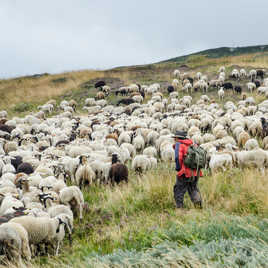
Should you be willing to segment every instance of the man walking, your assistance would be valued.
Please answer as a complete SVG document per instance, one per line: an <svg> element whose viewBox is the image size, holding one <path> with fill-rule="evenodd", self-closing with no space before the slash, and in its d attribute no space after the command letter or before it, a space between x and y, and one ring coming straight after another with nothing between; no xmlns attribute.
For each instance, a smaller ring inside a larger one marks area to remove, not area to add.
<svg viewBox="0 0 268 268"><path fill-rule="evenodd" d="M183 131L177 131L173 137L175 141L173 148L175 151L175 159L177 175L176 178L176 183L174 186L174 197L176 204L176 208L183 208L183 202L186 191L188 191L190 197L192 202L194 203L195 207L202 208L202 202L201 195L198 188L198 182L199 176L203 176L201 170L197 174L197 170L193 170L185 166L184 159L187 153L188 147L194 144L192 140L187 138L187 133Z"/></svg>

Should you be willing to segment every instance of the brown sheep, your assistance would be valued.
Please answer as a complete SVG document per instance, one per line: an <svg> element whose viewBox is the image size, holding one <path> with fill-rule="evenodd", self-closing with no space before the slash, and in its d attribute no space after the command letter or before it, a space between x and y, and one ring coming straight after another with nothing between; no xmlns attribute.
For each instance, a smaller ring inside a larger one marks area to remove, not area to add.
<svg viewBox="0 0 268 268"><path fill-rule="evenodd" d="M57 103L56 100L52 99L50 100L45 104L53 104L51 105L56 106Z"/></svg>
<svg viewBox="0 0 268 268"><path fill-rule="evenodd" d="M139 128L141 128L141 126L137 126L139 125L131 127L130 131L131 129L131 131L135 131Z"/></svg>
<svg viewBox="0 0 268 268"><path fill-rule="evenodd" d="M114 139L118 144L119 131L117 130L114 131L116 132L106 135L105 139L107 140L108 139Z"/></svg>
<svg viewBox="0 0 268 268"><path fill-rule="evenodd" d="M99 99L105 99L105 94L102 92L98 92L96 95L95 99L101 100Z"/></svg>
<svg viewBox="0 0 268 268"><path fill-rule="evenodd" d="M79 132L79 137L81 138L85 138L86 137L92 132L90 128L84 127L80 129Z"/></svg>
<svg viewBox="0 0 268 268"><path fill-rule="evenodd" d="M240 133L238 137L238 146L240 147L244 147L247 141L248 140L250 139L250 135L245 131L244 131Z"/></svg>
<svg viewBox="0 0 268 268"><path fill-rule="evenodd" d="M108 178L111 182L112 186L115 183L119 184L122 181L128 182L128 170L127 166L119 162L118 157L116 154L113 154L112 157L112 165L109 171L109 175Z"/></svg>
<svg viewBox="0 0 268 268"><path fill-rule="evenodd" d="M242 100L244 100L248 97L247 96L244 92L242 95Z"/></svg>
<svg viewBox="0 0 268 268"><path fill-rule="evenodd" d="M75 100L71 99L69 102L69 107L70 105L73 109L75 111L78 104L77 103Z"/></svg>
<svg viewBox="0 0 268 268"><path fill-rule="evenodd" d="M5 124L7 121L7 119L3 118L1 119L0 120L0 124Z"/></svg>

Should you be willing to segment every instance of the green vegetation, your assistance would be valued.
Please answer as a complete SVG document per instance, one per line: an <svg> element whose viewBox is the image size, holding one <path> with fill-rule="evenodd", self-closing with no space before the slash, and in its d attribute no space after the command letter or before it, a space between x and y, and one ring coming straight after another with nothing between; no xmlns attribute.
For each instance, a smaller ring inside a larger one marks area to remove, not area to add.
<svg viewBox="0 0 268 268"><path fill-rule="evenodd" d="M268 185L267 179L254 170L247 170L243 171L236 169L212 176L207 173L200 181L200 187L204 202L204 210L194 209L187 195L185 204L187 209L181 211L175 208L173 197L173 185L175 181L175 173L173 164L162 164L157 169L146 173L141 178L131 171L129 184L125 184L112 188L108 186L93 186L84 191L87 207L83 221L75 223L74 242L72 249L67 243L63 246L60 257L38 258L34 260L33 266L66 267L163 267L170 265L174 267L201 267L205 265L209 267L240 267L243 263L249 267L264 267L265 261L268 257L268 199L267 195Z"/></svg>
<svg viewBox="0 0 268 268"><path fill-rule="evenodd" d="M239 56L241 55L248 54L259 53L260 51L263 53L268 51L268 45L261 45L259 46L236 47L223 47L212 49L210 49L184 56L172 58L161 62L181 62L188 61L190 57L197 56L204 56L210 58L215 58Z"/></svg>

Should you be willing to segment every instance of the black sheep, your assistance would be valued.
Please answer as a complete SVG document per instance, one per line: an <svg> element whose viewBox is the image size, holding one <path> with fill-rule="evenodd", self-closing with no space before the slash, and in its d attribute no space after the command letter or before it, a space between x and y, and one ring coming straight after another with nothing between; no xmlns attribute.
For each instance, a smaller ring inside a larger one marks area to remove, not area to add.
<svg viewBox="0 0 268 268"><path fill-rule="evenodd" d="M69 140L70 142L75 140L76 138L76 133L75 132L71 132L71 134L69 138Z"/></svg>
<svg viewBox="0 0 268 268"><path fill-rule="evenodd" d="M107 84L103 81L99 81L95 83L95 88L97 88L105 86Z"/></svg>
<svg viewBox="0 0 268 268"><path fill-rule="evenodd" d="M257 70L257 77L261 77L259 78L264 79L264 71L262 70Z"/></svg>
<svg viewBox="0 0 268 268"><path fill-rule="evenodd" d="M117 106L120 106L118 105L122 104L128 105L134 103L134 100L132 98L128 98L126 99L122 99L117 102Z"/></svg>
<svg viewBox="0 0 268 268"><path fill-rule="evenodd" d="M222 85L225 90L230 89L234 90L233 89L233 87L232 83L228 82L226 83L225 83Z"/></svg>
<svg viewBox="0 0 268 268"><path fill-rule="evenodd" d="M11 132L15 127L6 125L4 124L0 124L0 130L6 132L10 134Z"/></svg>
<svg viewBox="0 0 268 268"><path fill-rule="evenodd" d="M187 78L192 85L193 85L193 83L194 79L191 77L187 77L186 80Z"/></svg>
<svg viewBox="0 0 268 268"><path fill-rule="evenodd" d="M241 94L242 93L242 89L241 86L235 86L234 90L237 94Z"/></svg>
<svg viewBox="0 0 268 268"><path fill-rule="evenodd" d="M21 163L18 167L16 171L16 173L24 173L28 175L32 174L34 171L34 170L31 164L26 162L25 163Z"/></svg>
<svg viewBox="0 0 268 268"><path fill-rule="evenodd" d="M127 93L126 89L124 89L120 90L121 97L122 96L126 96L127 94Z"/></svg>
<svg viewBox="0 0 268 268"><path fill-rule="evenodd" d="M113 163L109 171L109 175L108 177L111 182L111 183L113 186L115 182L117 184L120 183L122 181L128 182L128 170L127 166L121 163L118 162L114 164Z"/></svg>
<svg viewBox="0 0 268 268"><path fill-rule="evenodd" d="M145 97L145 93L144 90L140 90L140 93L144 100Z"/></svg>
<svg viewBox="0 0 268 268"><path fill-rule="evenodd" d="M21 164L22 164L22 157L20 156L16 156L11 158L11 163L14 167L17 171L18 166Z"/></svg>
<svg viewBox="0 0 268 268"><path fill-rule="evenodd" d="M253 82L256 86L256 88L260 87L261 84L259 80L253 80Z"/></svg>
<svg viewBox="0 0 268 268"><path fill-rule="evenodd" d="M169 94L175 91L174 87L172 86L168 86L167 90Z"/></svg>
<svg viewBox="0 0 268 268"><path fill-rule="evenodd" d="M112 153L112 164L114 164L121 161L118 159L118 156L115 152L113 155Z"/></svg>
<svg viewBox="0 0 268 268"><path fill-rule="evenodd" d="M264 117L261 118L262 128L262 138L266 137L267 135L268 137L268 123Z"/></svg>

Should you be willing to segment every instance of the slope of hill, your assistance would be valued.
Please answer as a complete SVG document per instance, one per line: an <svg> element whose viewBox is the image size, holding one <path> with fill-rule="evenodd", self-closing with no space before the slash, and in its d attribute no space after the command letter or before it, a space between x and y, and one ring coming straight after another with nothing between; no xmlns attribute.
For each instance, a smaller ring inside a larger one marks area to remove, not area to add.
<svg viewBox="0 0 268 268"><path fill-rule="evenodd" d="M206 50L178 57L177 57L162 61L159 63L174 62L182 62L186 61L189 57L195 55L205 56L209 58L218 58L230 56L237 56L247 54L260 53L268 52L268 45L260 45L258 46L237 47L223 47L211 49Z"/></svg>
<svg viewBox="0 0 268 268"><path fill-rule="evenodd" d="M102 71L92 70L76 71L65 73L51 75L47 73L40 75L39 74L31 76L0 80L0 109L5 109L9 111L11 115L20 114L24 111L26 112L31 109L36 109L38 105L47 101L54 97L58 102L64 98L74 98L80 102L87 97L91 96L95 96L96 92L93 86L93 82L97 79L103 79L108 81L117 80L111 85L114 89L120 85L126 85L137 82L144 84L148 84L156 82L162 83L164 87L171 82L171 74L174 69L182 67L181 69L191 75L198 70L216 76L219 65L225 65L229 71L232 67L242 67L247 69L254 68L268 68L268 46L256 46L252 47L246 47L236 48L232 52L230 48L212 49L172 59L159 63L145 65L135 66L120 67ZM87 83L87 87L83 86Z"/></svg>
<svg viewBox="0 0 268 268"><path fill-rule="evenodd" d="M267 267L268 251L268 186L267 171L265 175L253 169L243 170L236 168L212 175L206 172L200 180L200 187L204 204L203 210L196 210L187 195L185 202L186 210L177 210L174 205L173 188L175 177L174 163L159 162L157 168L140 175L135 174L133 170L129 170L129 183L113 187L106 185L93 185L83 190L86 204L84 208L84 217L82 221L75 220L72 247L64 240L59 256L37 257L26 267ZM165 89L172 79L171 72L177 67L193 76L199 69L210 78L216 77L219 65L225 65L228 75L233 67L256 68L268 68L267 46L261 51L257 49L241 48L232 55L225 49L215 49L186 56L182 61L171 60L155 64L114 68L110 70L102 71L89 70L52 75L48 74L30 76L0 81L0 109L7 109L10 117L15 115L22 116L36 110L38 105L53 97L57 101L75 99L78 103L78 111L81 115L85 98L94 97L97 91L93 84L100 79L105 80L113 89L135 82L142 84L160 83L167 97ZM241 99L240 95L227 92L224 101ZM208 94L211 98L218 99L217 90L210 88ZM107 99L112 105L119 99L112 93ZM201 96L202 92L194 92L194 101ZM255 95L257 103L265 97ZM239 84L249 82L247 78ZM179 97L185 94L180 91Z"/></svg>

